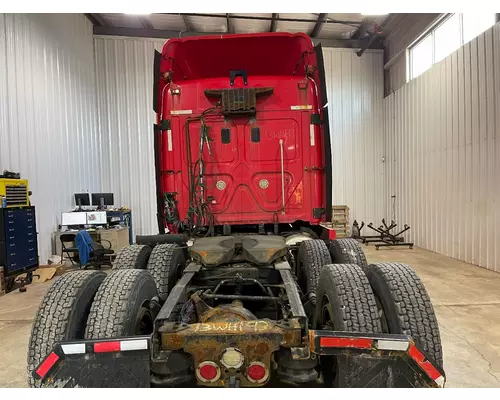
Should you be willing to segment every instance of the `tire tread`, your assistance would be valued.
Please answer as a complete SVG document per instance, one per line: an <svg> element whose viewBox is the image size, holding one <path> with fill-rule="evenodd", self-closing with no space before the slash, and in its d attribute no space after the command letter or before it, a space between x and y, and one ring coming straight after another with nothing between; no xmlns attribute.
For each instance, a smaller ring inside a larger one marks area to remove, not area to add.
<svg viewBox="0 0 500 400"><path fill-rule="evenodd" d="M380 333L382 329L378 314L376 300L369 282L363 271L359 266L351 264L332 264L324 266L322 271L317 295L317 303L320 307L322 298L327 292L334 293L335 298L329 300L337 303L342 311L342 326L335 327L336 330L343 330L352 332L375 333Z"/></svg>
<svg viewBox="0 0 500 400"><path fill-rule="evenodd" d="M305 269L304 273L307 281L308 288L311 293L315 293L319 282L321 272L325 265L331 264L331 257L328 248L323 240L316 239L314 240L307 240L301 243L299 249L299 257L302 257Z"/></svg>
<svg viewBox="0 0 500 400"><path fill-rule="evenodd" d="M344 238L338 239L332 241L330 245L330 251L333 264L355 264L363 268L367 266L367 262L366 257L362 248L359 243L356 239L348 238Z"/></svg>
<svg viewBox="0 0 500 400"><path fill-rule="evenodd" d="M135 244L122 248L117 255L113 263L112 270L130 269L145 269L147 264L148 259L152 250L150 246L146 245L140 245Z"/></svg>
<svg viewBox="0 0 500 400"><path fill-rule="evenodd" d="M124 329L124 323L127 319L130 303L134 300L131 295L135 287L145 285L154 281L148 271L135 269L112 271L101 285L96 295L89 314L85 336L88 339L107 338L119 337Z"/></svg>
<svg viewBox="0 0 500 400"><path fill-rule="evenodd" d="M404 334L412 336L414 339L441 369L443 365L443 355L438 322L429 296L421 280L412 268L403 263L390 263L379 263L369 265L365 270L374 270L382 276L388 288L388 291L392 300L396 305L397 317L401 328L401 332L391 332Z"/></svg>
<svg viewBox="0 0 500 400"><path fill-rule="evenodd" d="M79 296L90 290L90 297L87 301L91 302L93 297L92 288L96 290L99 285L105 278L105 273L100 271L73 271L62 275L52 284L41 301L34 320L31 331L28 348L28 382L30 387L35 387L35 381L31 374L41 361L45 357L50 353L54 344L59 341L67 339L81 339L78 337L70 337L69 330L79 329L83 332L86 319L82 319L82 327L70 326L71 313Z"/></svg>
<svg viewBox="0 0 500 400"><path fill-rule="evenodd" d="M168 297L169 292L173 283L170 281L170 277L172 266L176 252L180 252L182 251L177 244L161 244L155 246L151 254L147 265L147 269L150 273L155 281L160 298L164 300Z"/></svg>

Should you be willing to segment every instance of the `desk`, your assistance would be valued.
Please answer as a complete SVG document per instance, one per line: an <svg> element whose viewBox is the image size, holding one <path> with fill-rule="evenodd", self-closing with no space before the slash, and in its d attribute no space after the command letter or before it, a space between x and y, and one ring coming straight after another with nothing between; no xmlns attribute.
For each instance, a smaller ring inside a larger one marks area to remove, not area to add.
<svg viewBox="0 0 500 400"><path fill-rule="evenodd" d="M90 230L89 233L93 241L99 243L101 239L108 240L111 244L111 248L116 254L124 247L129 246L129 227L120 227L118 228L104 229ZM71 231L69 230L64 232L60 231L54 232L55 251L55 255L61 256L62 247L61 245L60 236L67 233L71 234L72 233L76 235L77 231ZM107 248L108 244L104 242L103 246ZM63 255L67 257L67 254Z"/></svg>
<svg viewBox="0 0 500 400"><path fill-rule="evenodd" d="M111 223L119 222L121 226L129 227L129 244L133 244L133 231L132 218L132 214L131 210L107 210L106 212L109 223L109 218L111 218Z"/></svg>

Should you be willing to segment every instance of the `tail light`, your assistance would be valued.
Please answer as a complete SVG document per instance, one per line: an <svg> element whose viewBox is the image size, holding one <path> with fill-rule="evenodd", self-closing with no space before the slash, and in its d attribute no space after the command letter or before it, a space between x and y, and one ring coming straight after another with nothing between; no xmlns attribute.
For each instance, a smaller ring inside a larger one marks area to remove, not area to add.
<svg viewBox="0 0 500 400"><path fill-rule="evenodd" d="M218 365L213 362L209 361L204 362L200 363L196 371L197 376L202 382L211 383L217 381L220 377L221 373Z"/></svg>
<svg viewBox="0 0 500 400"><path fill-rule="evenodd" d="M247 376L249 381L255 383L261 383L267 380L269 374L268 370L264 364L260 362L252 362L247 369Z"/></svg>

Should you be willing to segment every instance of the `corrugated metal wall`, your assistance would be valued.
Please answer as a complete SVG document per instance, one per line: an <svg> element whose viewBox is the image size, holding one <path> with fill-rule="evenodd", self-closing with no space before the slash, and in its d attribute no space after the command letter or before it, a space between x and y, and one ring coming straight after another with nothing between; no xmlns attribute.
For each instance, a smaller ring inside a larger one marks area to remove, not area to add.
<svg viewBox="0 0 500 400"><path fill-rule="evenodd" d="M160 50L165 42L156 40L124 38L96 37L95 41L99 115L99 125L104 164L102 174L103 190L114 191L118 204L126 204L134 210L134 234L149 234L157 232L153 142L152 128L155 118L152 108L152 67L154 49ZM333 193L334 204L347 204L351 209L351 218L368 221L381 220L385 208L383 186L383 107L383 55L381 51L369 51L359 58L352 49L328 49L324 50L327 79L332 139L334 176Z"/></svg>
<svg viewBox="0 0 500 400"><path fill-rule="evenodd" d="M115 203L132 209L134 234L154 234L158 231L156 219L156 201L153 138L153 126L155 119L153 108L153 61L155 48L161 51L164 41L141 39L109 38L95 37L95 59L97 79L97 95L98 99L100 143L103 160L103 166L101 174L103 192L113 192L115 196Z"/></svg>
<svg viewBox="0 0 500 400"><path fill-rule="evenodd" d="M400 226L407 222L411 227L409 237L420 247L500 272L500 255L497 249L500 239L500 191L498 181L500 174L500 142L498 134L500 127L500 24L481 35L384 100L386 131L387 182L386 197L396 194L396 218ZM390 201L387 208L388 215L393 214Z"/></svg>
<svg viewBox="0 0 500 400"><path fill-rule="evenodd" d="M385 207L384 190L384 166L383 162L384 150L383 95L383 51L367 51L359 58L352 49L344 49L324 48L324 56L328 90L330 129L332 141L333 175L333 204L350 206L350 220L378 223L384 216Z"/></svg>
<svg viewBox="0 0 500 400"><path fill-rule="evenodd" d="M40 262L45 264L51 253L51 234L60 222L60 213L74 206L73 193L100 188L100 154L98 144L96 124L95 78L93 58L92 25L82 14L0 14L0 170L6 169L22 173L22 177L29 179L30 188L33 192L32 202L37 208Z"/></svg>

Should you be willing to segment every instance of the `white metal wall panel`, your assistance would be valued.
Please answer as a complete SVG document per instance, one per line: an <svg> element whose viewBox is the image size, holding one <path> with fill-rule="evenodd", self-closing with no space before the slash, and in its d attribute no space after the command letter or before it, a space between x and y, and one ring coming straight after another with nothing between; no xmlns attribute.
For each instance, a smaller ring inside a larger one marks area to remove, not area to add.
<svg viewBox="0 0 500 400"><path fill-rule="evenodd" d="M152 71L154 49L160 50L165 42L149 39L95 37L99 118L99 126L104 164L102 174L103 190L113 191L118 202L132 208L134 215L134 234L151 234L157 232L153 141L152 128L155 118L152 108ZM357 57L354 50L325 48L324 52L328 89L333 159L333 194L334 204L347 204L351 209L350 217L369 222L381 220L385 208L383 181L384 170L382 160L384 150L383 141L383 54L379 51L368 51L361 57Z"/></svg>
<svg viewBox="0 0 500 400"><path fill-rule="evenodd" d="M407 224L412 227L407 237L414 241L417 246L500 272L500 259L497 249L499 242L500 213L498 207L500 192L497 181L500 174L500 145L498 135L500 123L500 26L498 24L461 48L420 76L407 84L384 100L386 143L386 173L387 177L386 198L396 195L396 217L399 224ZM393 213L390 201L387 205L387 213Z"/></svg>
<svg viewBox="0 0 500 400"><path fill-rule="evenodd" d="M133 218L133 234L154 234L158 231L156 219L156 199L153 136L153 126L155 119L153 108L153 60L155 48L160 51L165 41L161 40L95 37L95 62L96 66L99 119L99 128L103 161L101 174L103 192L113 192L115 196L115 203L132 208Z"/></svg>
<svg viewBox="0 0 500 400"><path fill-rule="evenodd" d="M37 208L37 224L39 235L39 246L40 262L45 264L52 253L51 235L60 222L60 213L74 207L73 192L98 190L100 183L100 157L96 124L95 79L93 57L92 24L81 14L0 14L0 110L0 169L20 172L23 178L29 179L30 188L33 192L32 202Z"/></svg>
<svg viewBox="0 0 500 400"><path fill-rule="evenodd" d="M339 205L349 205L351 223L355 219L359 222L379 224L381 219L385 217L384 164L383 79L383 51L368 51L358 58L355 50L349 49L323 48L327 86L332 153L333 183L333 203Z"/></svg>

